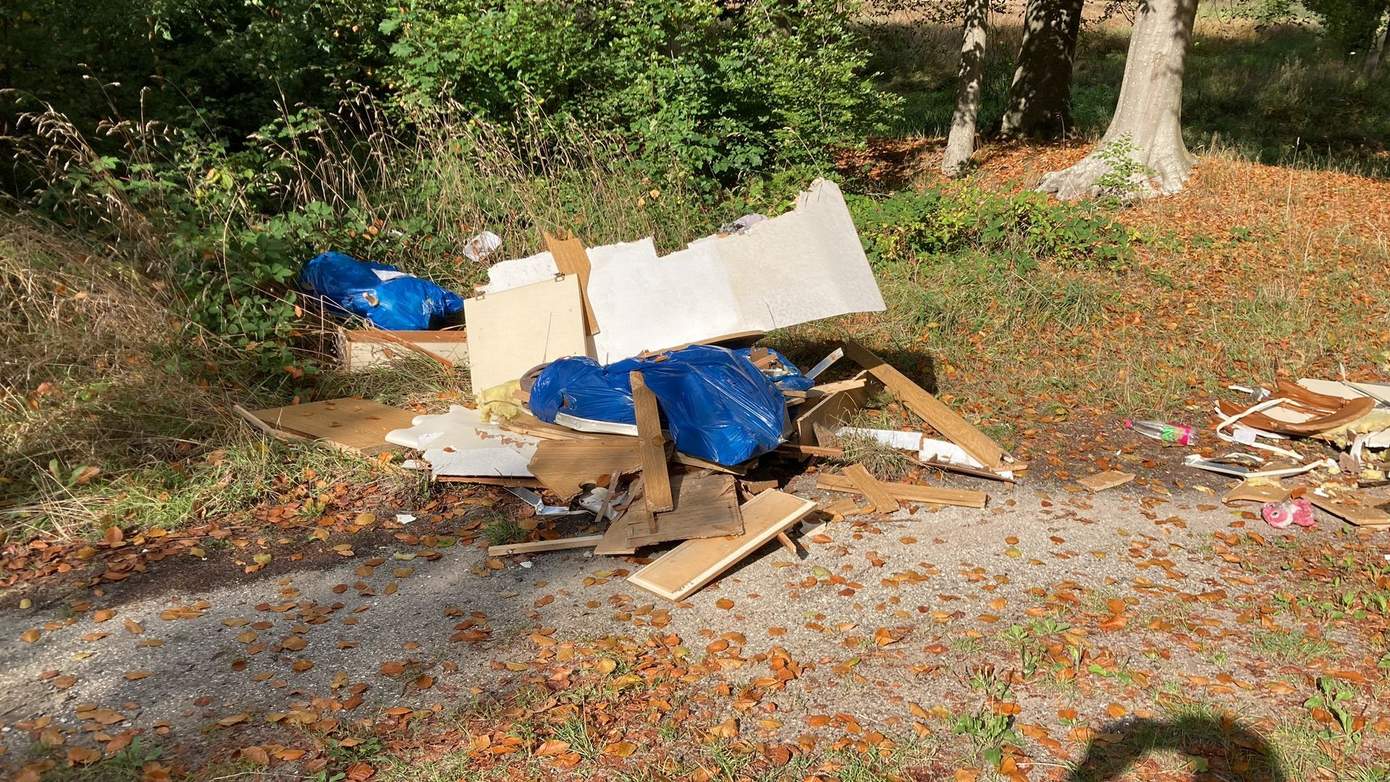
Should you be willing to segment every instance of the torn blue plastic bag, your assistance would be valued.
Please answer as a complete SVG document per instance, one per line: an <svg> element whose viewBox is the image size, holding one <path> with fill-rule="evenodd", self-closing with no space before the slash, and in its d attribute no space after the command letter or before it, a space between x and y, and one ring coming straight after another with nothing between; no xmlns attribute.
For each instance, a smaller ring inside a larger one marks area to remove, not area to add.
<svg viewBox="0 0 1390 782"><path fill-rule="evenodd" d="M343 253L330 251L322 253L306 263L300 274L299 283L309 293L320 296L343 310L370 320L378 328L389 330L427 330L440 328L464 310L463 298L431 282L405 273L392 265L360 260Z"/></svg>
<svg viewBox="0 0 1390 782"><path fill-rule="evenodd" d="M631 424L636 422L628 373L638 370L657 399L664 422L679 452L723 465L735 465L777 448L787 425L785 400L779 388L745 357L725 348L696 345L650 358L630 358L605 366L588 357L569 357L556 360L542 370L530 392L529 405L539 419L553 423L559 412L586 419Z"/></svg>

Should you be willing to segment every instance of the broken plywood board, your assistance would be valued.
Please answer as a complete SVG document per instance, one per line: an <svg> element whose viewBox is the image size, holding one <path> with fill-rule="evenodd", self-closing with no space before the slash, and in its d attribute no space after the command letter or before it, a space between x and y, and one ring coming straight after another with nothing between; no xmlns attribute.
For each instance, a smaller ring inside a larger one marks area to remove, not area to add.
<svg viewBox="0 0 1390 782"><path fill-rule="evenodd" d="M1079 479L1076 481L1090 492L1094 493L1120 486L1135 480L1136 474L1113 470L1108 470Z"/></svg>
<svg viewBox="0 0 1390 782"><path fill-rule="evenodd" d="M536 453L538 438L503 430L499 425L483 422L476 410L452 404L447 413L436 415L421 415L413 418L409 427L394 430L384 435L387 442L421 451L423 457L430 465L432 476L513 478L533 476L527 466Z"/></svg>
<svg viewBox="0 0 1390 782"><path fill-rule="evenodd" d="M655 513L646 512L634 513L635 507L620 520L629 524L627 543L638 547L667 541L714 537L741 534L744 530L734 477L726 474L683 473L671 476L671 484L674 494L674 511Z"/></svg>
<svg viewBox="0 0 1390 782"><path fill-rule="evenodd" d="M496 557L516 554L544 552L594 547L602 541L603 535L587 535L574 537L492 546L488 548L488 555Z"/></svg>
<svg viewBox="0 0 1390 782"><path fill-rule="evenodd" d="M977 508L984 508L989 496L980 491L912 484L879 482L882 487L896 499L903 501ZM846 477L825 473L821 473L816 484L818 488L831 491L852 492L860 493L857 487Z"/></svg>
<svg viewBox="0 0 1390 782"><path fill-rule="evenodd" d="M468 361L466 334L464 330L418 330L390 331L378 329L338 329L338 344L340 361L344 370L353 371L384 365L408 355L424 355L448 367L466 366Z"/></svg>
<svg viewBox="0 0 1390 782"><path fill-rule="evenodd" d="M997 443L889 364L857 343L846 343L846 355L867 370L906 406L949 440L957 444L987 469L1002 469L1005 452Z"/></svg>
<svg viewBox="0 0 1390 782"><path fill-rule="evenodd" d="M657 399L647 386L640 371L631 371L629 375L636 425L638 429L638 445L641 458L645 505L652 514L674 509L671 481L666 456L665 439L662 431L660 415Z"/></svg>
<svg viewBox="0 0 1390 782"><path fill-rule="evenodd" d="M465 302L471 382L475 397L496 385L519 378L537 365L563 357L588 354L577 275L566 275L522 287L469 299Z"/></svg>
<svg viewBox="0 0 1390 782"><path fill-rule="evenodd" d="M794 421L798 442L803 445L825 445L816 439L815 426L819 424L834 430L854 412L863 407L869 397L870 389L863 383L833 391L817 401L797 417ZM863 381L868 372L862 372L852 380Z"/></svg>
<svg viewBox="0 0 1390 782"><path fill-rule="evenodd" d="M1324 497L1312 492L1304 495L1314 506L1355 526L1362 527L1378 528L1390 526L1390 514L1385 510L1362 499L1348 496L1332 497Z"/></svg>
<svg viewBox="0 0 1390 782"><path fill-rule="evenodd" d="M815 509L815 503L777 490L768 490L741 506L745 531L742 535L685 541L628 578L629 582L670 600L681 600L698 590L803 518Z"/></svg>
<svg viewBox="0 0 1390 782"><path fill-rule="evenodd" d="M341 398L304 404L250 411L251 415L272 428L320 441L350 451L366 455L373 455L395 447L384 439L389 431L411 426L414 413L367 400L352 398Z"/></svg>
<svg viewBox="0 0 1390 782"><path fill-rule="evenodd" d="M856 463L845 468L842 472L843 477L850 481L858 492L864 495L879 513L890 514L899 510L900 506L897 501L876 478L871 475L863 465Z"/></svg>
<svg viewBox="0 0 1390 782"><path fill-rule="evenodd" d="M638 471L641 464L637 441L630 438L623 438L617 441L591 440L544 440L539 443L528 467L532 474L563 501L568 501L580 492L585 484L613 486L617 476Z"/></svg>
<svg viewBox="0 0 1390 782"><path fill-rule="evenodd" d="M1268 502L1281 502L1288 499L1291 492L1278 481L1271 479L1254 479L1243 481L1224 495L1222 501L1227 504L1233 504L1237 502L1256 502L1262 504Z"/></svg>

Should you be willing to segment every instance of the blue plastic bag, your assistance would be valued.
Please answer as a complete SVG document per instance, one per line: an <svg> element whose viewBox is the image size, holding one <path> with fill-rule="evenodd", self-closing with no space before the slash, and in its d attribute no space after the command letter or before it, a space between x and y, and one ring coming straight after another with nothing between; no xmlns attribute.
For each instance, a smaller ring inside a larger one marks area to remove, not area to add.
<svg viewBox="0 0 1390 782"><path fill-rule="evenodd" d="M401 272L395 266L357 259L343 253L330 251L322 253L306 263L299 277L300 286L309 292L322 297L343 310L368 319L379 328L389 330L428 330L444 327L450 319L463 311L464 303L461 297L429 281Z"/></svg>
<svg viewBox="0 0 1390 782"><path fill-rule="evenodd" d="M662 416L679 452L724 465L735 465L778 447L788 423L784 397L773 381L765 377L747 358L725 348L697 345L666 353L662 359L630 358L603 367L589 357L568 357L554 361L541 372L530 392L530 408L539 419L553 423L559 411L581 418L619 423L636 423L628 373L639 369L657 400Z"/></svg>

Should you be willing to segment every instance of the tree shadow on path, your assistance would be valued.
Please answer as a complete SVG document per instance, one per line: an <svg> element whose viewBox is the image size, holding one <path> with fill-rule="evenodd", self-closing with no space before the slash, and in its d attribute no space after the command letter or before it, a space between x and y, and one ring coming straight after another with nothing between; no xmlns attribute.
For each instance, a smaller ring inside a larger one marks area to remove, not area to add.
<svg viewBox="0 0 1390 782"><path fill-rule="evenodd" d="M1206 763L1208 768L1194 768L1193 779L1219 779L1237 782L1291 782L1274 749L1264 737L1242 724L1201 716L1191 716L1167 720L1129 719L1107 724L1089 744L1085 755L1067 778L1067 782L1115 782L1153 751L1167 749L1181 752Z"/></svg>

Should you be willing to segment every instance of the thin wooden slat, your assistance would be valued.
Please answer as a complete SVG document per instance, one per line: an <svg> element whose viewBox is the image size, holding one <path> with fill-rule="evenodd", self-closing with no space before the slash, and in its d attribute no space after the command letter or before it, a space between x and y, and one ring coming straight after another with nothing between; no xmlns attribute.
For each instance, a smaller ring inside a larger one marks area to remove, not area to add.
<svg viewBox="0 0 1390 782"><path fill-rule="evenodd" d="M816 439L814 428L817 423L834 428L844 421L850 414L864 406L869 396L869 391L864 381L859 384L835 389L821 397L808 399L808 408L795 418L795 427L797 434L797 442L802 445L825 445ZM852 380L863 381L866 373L862 373Z"/></svg>
<svg viewBox="0 0 1390 782"><path fill-rule="evenodd" d="M568 538L492 546L488 547L488 555L496 557L516 554L554 551L593 547L599 544L603 539L603 535L587 535Z"/></svg>
<svg viewBox="0 0 1390 782"><path fill-rule="evenodd" d="M849 342L845 346L847 356L867 370L882 383L906 406L949 440L957 444L987 468L1001 468L1005 453L1001 446L893 367L857 343Z"/></svg>
<svg viewBox="0 0 1390 782"><path fill-rule="evenodd" d="M887 514L898 511L900 507L898 502L867 470L863 465L857 463L844 468L843 474L855 487L862 494L866 497L878 512Z"/></svg>
<svg viewBox="0 0 1390 782"><path fill-rule="evenodd" d="M878 482L882 487L897 499L903 501L976 508L985 508L989 496L980 491L900 483ZM817 482L817 487L823 490L859 493L854 484L843 476L821 473Z"/></svg>
<svg viewBox="0 0 1390 782"><path fill-rule="evenodd" d="M587 335L599 334L599 327L588 296L588 287L591 269L590 261L584 246L578 238L572 235L562 239L544 232L544 239L558 271L563 274L574 274L578 276Z"/></svg>
<svg viewBox="0 0 1390 782"><path fill-rule="evenodd" d="M634 407L643 474L645 502L649 511L656 513L673 510L674 506L672 491L666 457L665 441L662 433L658 403L656 397L647 386L640 371L631 371L629 375Z"/></svg>
<svg viewBox="0 0 1390 782"><path fill-rule="evenodd" d="M629 582L671 600L681 600L698 590L813 511L816 503L776 490L768 490L743 505L741 509L745 531L743 535L685 541L628 578Z"/></svg>
<svg viewBox="0 0 1390 782"><path fill-rule="evenodd" d="M250 411L250 414L272 428L314 439L350 451L371 456L397 447L384 441L385 435L392 430L412 427L415 413L368 400L352 398L342 398L304 404Z"/></svg>

